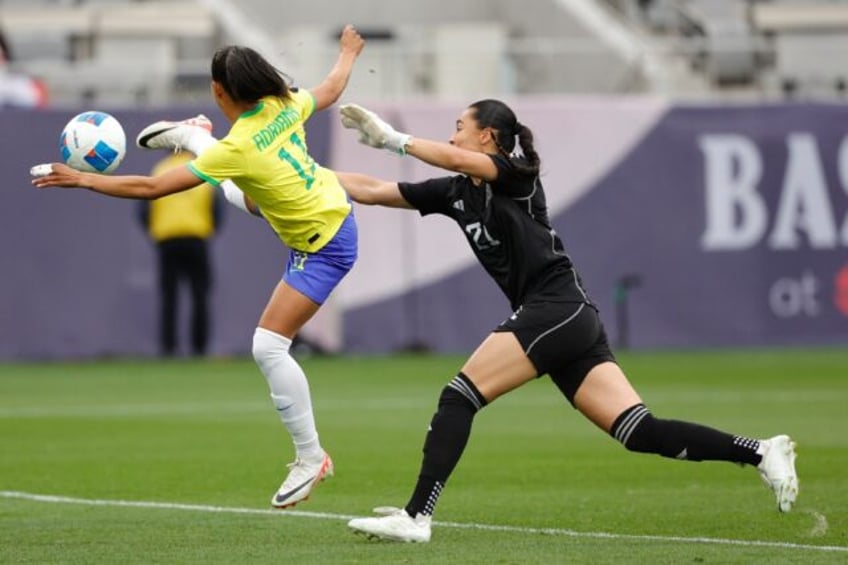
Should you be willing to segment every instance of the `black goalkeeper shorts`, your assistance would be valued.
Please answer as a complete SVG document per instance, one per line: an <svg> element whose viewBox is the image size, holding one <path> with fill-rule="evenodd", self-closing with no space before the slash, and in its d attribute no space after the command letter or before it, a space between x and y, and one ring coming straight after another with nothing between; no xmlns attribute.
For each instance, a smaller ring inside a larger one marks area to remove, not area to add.
<svg viewBox="0 0 848 565"><path fill-rule="evenodd" d="M583 303L568 303L537 301L524 304L511 316L496 328L494 332L510 332L514 334L538 372L538 376L548 374L572 405L575 393L590 370L598 364L616 360L609 346L605 330L596 310L590 305Z"/></svg>

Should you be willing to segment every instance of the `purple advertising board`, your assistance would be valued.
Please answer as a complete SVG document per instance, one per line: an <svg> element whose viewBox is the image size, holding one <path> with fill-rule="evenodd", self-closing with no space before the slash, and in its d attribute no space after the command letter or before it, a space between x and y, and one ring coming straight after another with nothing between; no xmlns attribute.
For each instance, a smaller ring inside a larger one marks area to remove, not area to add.
<svg viewBox="0 0 848 565"><path fill-rule="evenodd" d="M27 174L32 164L59 160L58 135L74 112L0 110L0 168L3 172L0 205L0 360L56 359L119 356L149 356L157 354L158 286L155 249L138 220L136 201L111 198L76 189L34 189ZM253 330L271 292L282 276L288 253L271 229L261 220L227 206L220 231L211 244L213 276L210 349L212 355L243 355L250 352ZM127 157L115 174L147 174L164 153L139 150L133 146L136 133L153 120L193 116L201 111L214 119L216 135L226 134L227 122L216 109L191 107L146 111L111 111L122 123L128 138ZM328 153L328 115L318 114L309 123L308 138L313 155L323 161ZM181 352L188 350L188 289L182 289Z"/></svg>
<svg viewBox="0 0 848 565"><path fill-rule="evenodd" d="M561 98L515 100L518 117L534 131L552 220L598 306L613 343L636 348L680 348L843 344L848 340L848 107L838 104L674 105L662 99ZM0 198L0 361L155 355L156 349L157 298L155 252L136 218L135 202L108 198L82 190L36 190L29 185L29 166L58 158L57 136L73 111L0 111L0 170L4 172ZM415 212L355 206L360 232L360 259L324 310L332 320L316 330L340 351L370 354L414 348L467 353L509 313L508 303L475 262L462 234L449 220L419 217ZM213 245L214 278L211 352L216 355L249 354L253 328L286 263L287 252L264 222L231 208ZM310 152L329 166L396 180L418 180L446 173L357 144L355 135L337 125L333 111L318 113L308 124ZM447 139L462 106L421 101L373 106L394 124L426 138ZM187 116L203 111L215 119L217 135L226 132L226 122L214 108L114 111L130 137L151 120ZM119 173L147 173L161 155L130 148Z"/></svg>
<svg viewBox="0 0 848 565"><path fill-rule="evenodd" d="M647 100L624 107L619 100L567 101L518 103L519 118L533 129L543 161L543 180L550 205L562 191L580 194L551 208L551 218L598 306L613 343L637 348L680 348L843 344L848 340L848 196L848 106L824 104L658 106ZM422 282L385 300L374 300L345 310L347 347L354 351L390 350L411 344L439 350L469 351L509 313L505 301L471 258L439 279ZM456 109L437 115L422 115L417 127L424 128L429 121L449 126ZM457 231L452 244L441 244L441 256L466 243ZM583 161L603 161L592 175L582 174ZM381 162L369 171L378 175L389 166ZM632 136L626 147L615 146L621 137ZM429 263L420 261L414 269L426 272ZM650 119L639 122L632 117L641 113ZM369 253L367 238L361 254Z"/></svg>

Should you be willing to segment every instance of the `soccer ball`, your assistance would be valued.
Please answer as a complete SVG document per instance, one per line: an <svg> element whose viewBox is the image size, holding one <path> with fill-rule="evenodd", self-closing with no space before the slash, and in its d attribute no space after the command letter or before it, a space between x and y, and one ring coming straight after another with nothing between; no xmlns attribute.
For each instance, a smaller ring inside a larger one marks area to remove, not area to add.
<svg viewBox="0 0 848 565"><path fill-rule="evenodd" d="M60 136L59 145L62 161L69 166L80 171L108 174L115 170L123 160L126 152L126 138L124 130L118 120L108 113L97 111L88 111L79 114L71 119L64 128Z"/></svg>

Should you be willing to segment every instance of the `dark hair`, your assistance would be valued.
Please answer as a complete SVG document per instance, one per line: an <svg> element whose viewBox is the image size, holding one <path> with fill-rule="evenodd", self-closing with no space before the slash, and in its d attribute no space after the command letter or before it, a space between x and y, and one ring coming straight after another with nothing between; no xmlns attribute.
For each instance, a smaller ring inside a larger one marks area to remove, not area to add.
<svg viewBox="0 0 848 565"><path fill-rule="evenodd" d="M248 47L231 45L219 49L212 55L211 70L212 79L222 85L223 89L234 101L244 103L256 103L264 96L276 96L282 98L288 98L289 94L288 78L254 50Z"/></svg>
<svg viewBox="0 0 848 565"><path fill-rule="evenodd" d="M498 100L486 99L471 104L469 108L474 110L474 118L479 128L489 128L495 131L495 144L500 153L509 160L518 171L529 176L534 176L539 173L540 165L540 159L533 145L533 135L531 130L523 124L519 123L515 114L506 104ZM512 156L516 143L516 136L524 158L519 160Z"/></svg>

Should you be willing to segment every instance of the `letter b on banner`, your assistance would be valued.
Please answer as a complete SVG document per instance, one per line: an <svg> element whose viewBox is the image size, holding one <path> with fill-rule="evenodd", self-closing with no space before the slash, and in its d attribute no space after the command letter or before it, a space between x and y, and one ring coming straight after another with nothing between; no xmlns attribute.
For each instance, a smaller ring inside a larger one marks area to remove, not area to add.
<svg viewBox="0 0 848 565"><path fill-rule="evenodd" d="M762 176L762 160L756 145L746 137L734 134L710 134L699 137L699 145L705 157L706 225L706 230L702 238L702 247L707 251L745 249L754 245L761 239L767 228L768 214L767 208L756 187Z"/></svg>

